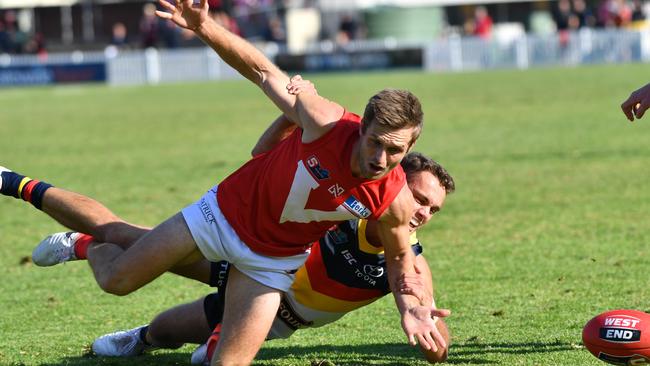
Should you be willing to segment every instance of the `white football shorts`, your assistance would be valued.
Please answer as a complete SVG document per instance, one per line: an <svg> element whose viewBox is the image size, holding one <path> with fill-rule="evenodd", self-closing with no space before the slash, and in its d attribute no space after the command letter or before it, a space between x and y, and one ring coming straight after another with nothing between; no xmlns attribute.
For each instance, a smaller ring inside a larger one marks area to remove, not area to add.
<svg viewBox="0 0 650 366"><path fill-rule="evenodd" d="M214 262L225 260L234 265L238 270L254 280L269 287L285 292L289 289L293 281L296 270L303 265L307 258L309 250L297 255L286 257L274 257L257 254L250 249L240 238L221 212L216 199L217 186L215 186L194 203L187 206L181 212L198 247L207 260Z"/></svg>

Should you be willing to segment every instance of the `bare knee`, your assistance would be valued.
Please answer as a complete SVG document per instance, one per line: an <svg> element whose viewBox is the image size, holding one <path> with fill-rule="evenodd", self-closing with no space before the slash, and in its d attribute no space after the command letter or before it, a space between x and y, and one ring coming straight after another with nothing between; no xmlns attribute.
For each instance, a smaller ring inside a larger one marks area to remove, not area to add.
<svg viewBox="0 0 650 366"><path fill-rule="evenodd" d="M98 284L102 290L108 293L119 296L125 296L131 293L136 290L124 277L117 273L112 272L109 268L109 270L96 274L96 279Z"/></svg>

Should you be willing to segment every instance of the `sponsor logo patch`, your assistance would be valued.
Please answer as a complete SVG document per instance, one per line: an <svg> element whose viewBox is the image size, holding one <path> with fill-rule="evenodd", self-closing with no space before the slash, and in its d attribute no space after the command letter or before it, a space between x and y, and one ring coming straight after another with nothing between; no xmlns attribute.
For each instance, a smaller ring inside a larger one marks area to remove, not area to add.
<svg viewBox="0 0 650 366"><path fill-rule="evenodd" d="M623 315L618 315L616 316L611 316L604 319L603 326L599 330L599 338L609 342L620 343L630 343L639 342L641 337L641 330L636 329L640 322L640 319L634 317Z"/></svg>
<svg viewBox="0 0 650 366"><path fill-rule="evenodd" d="M324 180L329 178L329 171L321 166L319 160L313 155L306 159L306 164L308 168L314 177L320 180Z"/></svg>
<svg viewBox="0 0 650 366"><path fill-rule="evenodd" d="M223 288L226 284L228 273L229 263L226 261L220 261L213 265L217 267L216 274L212 273L214 274L216 278L216 287L221 288Z"/></svg>
<svg viewBox="0 0 650 366"><path fill-rule="evenodd" d="M359 218L365 219L372 215L372 211L367 208L352 195L344 201L342 205L354 215Z"/></svg>
<svg viewBox="0 0 650 366"><path fill-rule="evenodd" d="M364 273L373 277L381 277L384 273L384 269L383 267L374 265L367 264L363 266Z"/></svg>
<svg viewBox="0 0 650 366"><path fill-rule="evenodd" d="M640 319L634 317L621 315L622 316L618 316L608 317L604 320L604 326L612 326L622 328L636 328L636 327L640 321Z"/></svg>
<svg viewBox="0 0 650 366"><path fill-rule="evenodd" d="M338 197L344 193L344 189L337 184L334 184L328 188L328 190L334 197Z"/></svg>
<svg viewBox="0 0 650 366"><path fill-rule="evenodd" d="M205 199L206 198L202 198L199 205L204 218L205 222L208 223L216 224L216 219L213 212L212 211Z"/></svg>
<svg viewBox="0 0 650 366"><path fill-rule="evenodd" d="M599 337L604 340L611 342L622 343L628 343L639 342L641 337L641 331L637 330L626 329L612 328L600 328L599 333Z"/></svg>
<svg viewBox="0 0 650 366"><path fill-rule="evenodd" d="M282 299L276 316L280 318L288 327L294 330L305 327L310 327L313 323L313 321L308 321L299 316L284 297Z"/></svg>

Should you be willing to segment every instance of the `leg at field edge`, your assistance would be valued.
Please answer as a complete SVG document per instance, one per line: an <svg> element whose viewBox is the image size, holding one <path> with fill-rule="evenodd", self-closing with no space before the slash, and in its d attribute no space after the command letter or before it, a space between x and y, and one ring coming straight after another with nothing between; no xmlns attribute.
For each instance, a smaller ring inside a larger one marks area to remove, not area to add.
<svg viewBox="0 0 650 366"><path fill-rule="evenodd" d="M224 313L220 339L212 359L212 365L222 365L226 366L239 365L247 365L251 363L268 334L280 303L280 291L263 285L243 274L233 266L230 270L227 286Z"/></svg>
<svg viewBox="0 0 650 366"><path fill-rule="evenodd" d="M203 257L192 237L185 221L181 213L178 213L141 237L137 242L125 250L117 245L109 243L92 243L88 249L88 261L93 271L96 281L104 291L118 295L126 295L140 288L175 266L181 266L199 261Z"/></svg>
<svg viewBox="0 0 650 366"><path fill-rule="evenodd" d="M55 220L64 226L74 231L81 232L93 236L97 241L113 243L122 246L128 246L146 233L149 229L128 223L121 219L101 203L83 195L53 187L46 191L43 197L42 210Z"/></svg>
<svg viewBox="0 0 650 366"><path fill-rule="evenodd" d="M112 243L126 249L152 229L126 222L101 203L89 197L73 192L53 187L44 194L42 208L44 212L61 224L69 229L91 235L95 241L102 243ZM202 261L194 264L176 267L171 271L179 275L206 283L209 281L209 262Z"/></svg>
<svg viewBox="0 0 650 366"><path fill-rule="evenodd" d="M203 344L210 337L212 330L208 325L204 309L204 297L193 302L177 306L167 310L156 316L149 326L147 334L147 342L157 347L166 348L177 348L187 343Z"/></svg>

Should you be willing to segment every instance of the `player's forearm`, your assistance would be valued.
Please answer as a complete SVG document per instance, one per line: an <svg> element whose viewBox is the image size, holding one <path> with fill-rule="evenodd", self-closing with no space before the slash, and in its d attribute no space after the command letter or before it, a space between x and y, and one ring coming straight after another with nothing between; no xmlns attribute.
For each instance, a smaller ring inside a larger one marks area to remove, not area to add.
<svg viewBox="0 0 650 366"><path fill-rule="evenodd" d="M211 19L204 22L193 31L229 65L260 88L287 117L296 123L300 123L295 109L295 96L289 94L286 89L286 85L290 82L289 78L260 51L247 41L223 28Z"/></svg>
<svg viewBox="0 0 650 366"><path fill-rule="evenodd" d="M269 73L280 74L284 75L264 54L247 41L236 35L230 32L211 19L202 23L199 27L195 29L195 33L222 58L225 62L236 70L242 75L257 85L261 87L266 77Z"/></svg>
<svg viewBox="0 0 650 366"><path fill-rule="evenodd" d="M414 273L414 255L410 252L404 252L390 255L390 257L387 252L386 260L389 284L395 299L396 304L400 314L404 314L410 308L420 305L420 301L417 297L410 294L405 294L400 291L400 279L404 273Z"/></svg>

